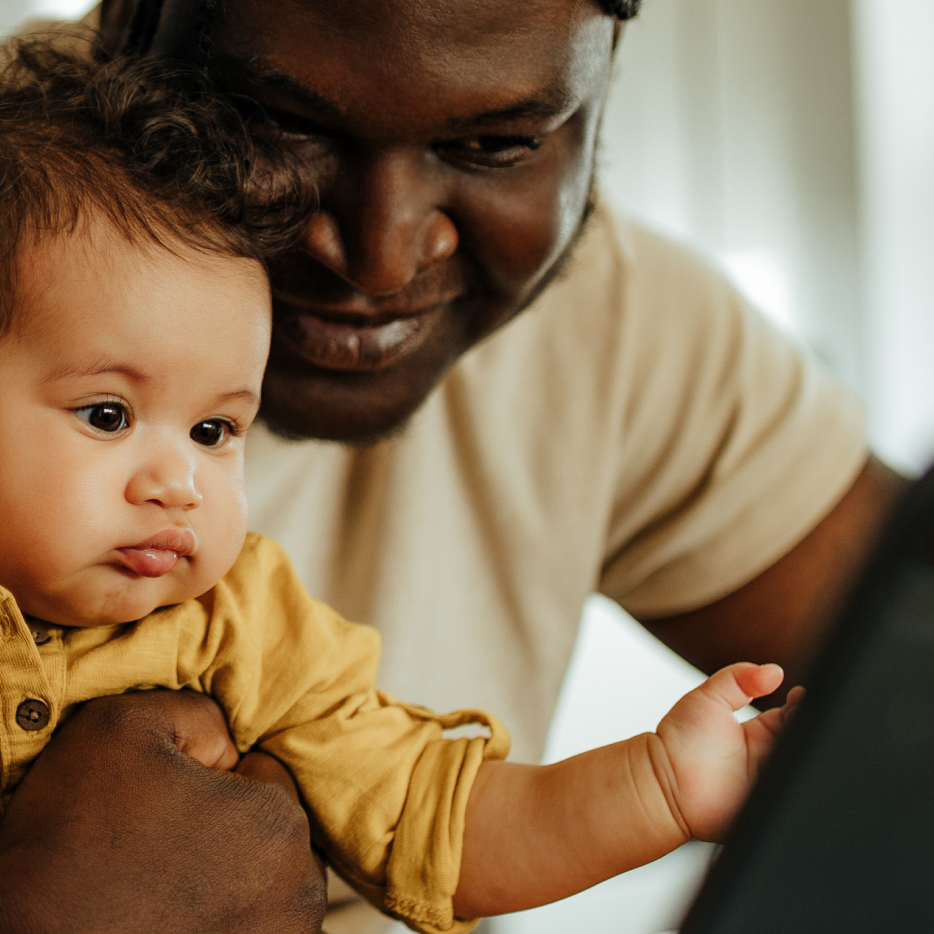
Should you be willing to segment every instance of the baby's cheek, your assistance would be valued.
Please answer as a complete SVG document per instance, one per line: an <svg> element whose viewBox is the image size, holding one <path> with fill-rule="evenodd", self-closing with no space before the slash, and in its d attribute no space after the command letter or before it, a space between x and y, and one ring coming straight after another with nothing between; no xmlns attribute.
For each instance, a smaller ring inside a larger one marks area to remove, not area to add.
<svg viewBox="0 0 934 934"><path fill-rule="evenodd" d="M241 483L228 488L227 495L213 503L210 516L204 517L209 519L210 529L204 530L210 535L211 543L209 551L205 549L205 563L204 572L211 577L208 586L213 586L230 568L236 560L243 546L247 530L248 517L246 497Z"/></svg>

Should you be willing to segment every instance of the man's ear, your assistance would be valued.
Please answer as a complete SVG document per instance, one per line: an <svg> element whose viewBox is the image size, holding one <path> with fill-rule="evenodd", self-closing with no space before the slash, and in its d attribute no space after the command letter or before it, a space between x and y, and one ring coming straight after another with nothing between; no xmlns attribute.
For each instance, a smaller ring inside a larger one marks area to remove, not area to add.
<svg viewBox="0 0 934 934"><path fill-rule="evenodd" d="M100 32L103 46L107 52L114 54L126 46L130 26L137 4L137 0L101 0L100 11Z"/></svg>

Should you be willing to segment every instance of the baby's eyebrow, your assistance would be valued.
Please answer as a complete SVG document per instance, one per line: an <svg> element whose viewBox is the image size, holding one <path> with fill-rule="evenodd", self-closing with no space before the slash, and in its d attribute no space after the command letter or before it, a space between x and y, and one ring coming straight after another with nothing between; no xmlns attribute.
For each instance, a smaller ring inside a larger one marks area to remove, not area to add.
<svg viewBox="0 0 934 934"><path fill-rule="evenodd" d="M152 382L153 377L130 365L112 360L102 359L83 366L63 364L50 370L43 379L41 383L46 384L66 379L78 379L103 375L122 375L135 384L143 384ZM249 387L228 392L218 394L214 401L216 405L238 402L244 402L258 408L260 401L260 395Z"/></svg>
<svg viewBox="0 0 934 934"><path fill-rule="evenodd" d="M151 380L150 376L128 364L104 359L90 363L85 366L75 366L68 364L63 364L51 369L42 381L44 383L49 383L65 379L81 378L109 374L121 374L134 383L144 383Z"/></svg>
<svg viewBox="0 0 934 934"><path fill-rule="evenodd" d="M244 389L221 394L216 400L218 404L233 402L243 401L258 407L260 402L260 396L255 392L248 389Z"/></svg>

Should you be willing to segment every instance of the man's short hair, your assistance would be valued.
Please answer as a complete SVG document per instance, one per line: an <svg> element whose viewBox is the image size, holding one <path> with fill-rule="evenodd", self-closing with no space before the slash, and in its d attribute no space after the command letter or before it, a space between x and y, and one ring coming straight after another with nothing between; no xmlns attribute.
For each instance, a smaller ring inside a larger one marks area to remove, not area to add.
<svg viewBox="0 0 934 934"><path fill-rule="evenodd" d="M165 7L165 0L136 0L124 51L133 54L145 54L150 50L160 26ZM209 64L213 22L218 12L220 0L188 0L195 15L192 19L192 28L195 34L191 36L190 50L193 62L204 68ZM632 19L638 14L642 0L595 0L605 13L621 21Z"/></svg>
<svg viewBox="0 0 934 934"><path fill-rule="evenodd" d="M100 213L128 240L147 239L169 249L180 244L204 251L253 258L263 263L295 241L314 206L314 191L296 156L270 139L259 145L235 105L212 89L209 79L194 66L129 57L107 58L71 41L24 39L6 45L0 70L0 336L8 329L15 301L16 253L24 241L73 231L92 213Z"/></svg>

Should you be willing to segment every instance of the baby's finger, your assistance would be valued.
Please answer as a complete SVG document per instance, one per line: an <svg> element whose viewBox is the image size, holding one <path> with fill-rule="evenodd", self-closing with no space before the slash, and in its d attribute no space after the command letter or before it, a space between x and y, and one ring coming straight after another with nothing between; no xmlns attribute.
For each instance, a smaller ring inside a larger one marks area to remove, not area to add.
<svg viewBox="0 0 934 934"><path fill-rule="evenodd" d="M758 665L751 663L737 663L715 672L698 690L728 705L736 712L754 699L768 694L777 689L785 675L777 664Z"/></svg>
<svg viewBox="0 0 934 934"><path fill-rule="evenodd" d="M758 728L767 730L772 736L776 736L780 732L784 725L784 708L774 708L763 712L751 720L747 721L748 724L755 724Z"/></svg>
<svg viewBox="0 0 934 934"><path fill-rule="evenodd" d="M783 722L792 716L806 694L805 688L799 685L792 688L788 693L785 705L781 709Z"/></svg>
<svg viewBox="0 0 934 934"><path fill-rule="evenodd" d="M293 778L286 768L275 758L260 751L252 751L245 754L240 760L234 771L239 774L254 780L279 785L294 799L298 800L297 792Z"/></svg>

